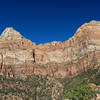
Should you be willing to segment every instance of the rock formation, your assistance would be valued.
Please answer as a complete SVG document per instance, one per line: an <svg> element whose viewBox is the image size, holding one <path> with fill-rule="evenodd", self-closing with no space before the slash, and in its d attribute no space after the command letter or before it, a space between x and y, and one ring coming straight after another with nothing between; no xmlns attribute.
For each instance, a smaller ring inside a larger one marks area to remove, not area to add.
<svg viewBox="0 0 100 100"><path fill-rule="evenodd" d="M56 41L49 43L44 44L36 45L29 40L23 37L20 33L16 31L12 28L6 28L0 37L0 75L6 76L9 77L26 77L27 75L36 74L42 74L44 75L49 74L54 76L57 77L74 76L80 73L80 72L87 71L87 69L91 68L95 68L99 66L97 65L100 65L100 22L98 21L91 21L91 22L83 24L76 32L73 37L66 41L62 42L56 42Z"/></svg>

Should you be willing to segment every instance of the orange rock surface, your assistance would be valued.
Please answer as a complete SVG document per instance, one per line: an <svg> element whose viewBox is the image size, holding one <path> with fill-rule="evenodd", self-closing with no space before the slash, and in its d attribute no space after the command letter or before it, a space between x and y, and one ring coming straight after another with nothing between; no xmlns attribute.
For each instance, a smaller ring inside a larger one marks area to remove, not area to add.
<svg viewBox="0 0 100 100"><path fill-rule="evenodd" d="M16 31L12 28L6 28L3 32L0 37L0 75L3 75L9 77L26 77L27 75L36 74L41 74L45 75L48 74L52 75L56 77L71 77L76 75L82 72L87 71L87 69L92 68L90 69L98 67L100 64L100 22L98 21L91 21L91 22L83 24L76 32L73 37L66 41L62 42L58 42L54 41L50 43L43 44L37 45L29 40L23 37L20 33Z"/></svg>

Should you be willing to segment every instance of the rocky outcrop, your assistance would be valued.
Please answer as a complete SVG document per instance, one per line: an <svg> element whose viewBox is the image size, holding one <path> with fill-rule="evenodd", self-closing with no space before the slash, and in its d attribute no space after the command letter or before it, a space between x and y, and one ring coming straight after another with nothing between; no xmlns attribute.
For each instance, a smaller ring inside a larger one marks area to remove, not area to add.
<svg viewBox="0 0 100 100"><path fill-rule="evenodd" d="M81 72L84 71L85 71L90 68L93 68L99 66L100 62L100 22L96 21L91 21L90 23L86 23L79 28L76 32L74 36L68 40L63 42L54 42L45 44L41 44L35 47L35 62L40 65L43 66L45 66L45 69L42 69L45 70L46 68L46 72L50 71L50 73L52 72L56 76L60 75L61 76L72 76L76 75ZM44 71L40 71L42 72Z"/></svg>
<svg viewBox="0 0 100 100"><path fill-rule="evenodd" d="M6 28L2 34L1 33L0 40L0 75L6 76L9 77L18 76L16 75L20 76L24 75L23 73L27 74L25 72L25 70L29 69L29 67L27 69L27 66L29 66L31 67L33 65L34 61L34 50L31 48L34 44L34 46L36 45L31 42L31 41L26 39L22 36L21 35L20 33L16 31L12 28Z"/></svg>
<svg viewBox="0 0 100 100"><path fill-rule="evenodd" d="M44 74L42 75L48 74L52 75L56 77L74 76L80 73L80 72L87 71L87 69L91 68L95 68L100 65L100 22L98 21L91 21L91 22L83 24L76 32L74 36L68 40L63 42L56 42L56 41L49 43L44 44L36 45L29 40L25 39L19 32L17 32L12 28L6 28L0 37L0 73L1 75L5 75L9 77L14 77L12 76L18 77L16 76L26 77L27 75L34 74Z"/></svg>

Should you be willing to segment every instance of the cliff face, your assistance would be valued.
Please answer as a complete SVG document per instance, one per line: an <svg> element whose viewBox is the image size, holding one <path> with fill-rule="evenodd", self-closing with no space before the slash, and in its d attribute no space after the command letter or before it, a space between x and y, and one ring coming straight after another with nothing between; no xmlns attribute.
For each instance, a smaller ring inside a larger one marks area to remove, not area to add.
<svg viewBox="0 0 100 100"><path fill-rule="evenodd" d="M26 70L34 63L34 50L30 47L33 47L31 46L36 44L34 44L29 40L25 39L24 37L20 35L20 33L16 31L12 28L6 28L2 34L1 33L0 42L0 74L8 77L21 76L25 74L26 74L25 71ZM29 66L28 68L26 67Z"/></svg>
<svg viewBox="0 0 100 100"><path fill-rule="evenodd" d="M53 75L56 77L74 76L80 73L80 72L87 71L87 69L91 68L96 68L100 63L100 22L98 21L92 21L88 23L86 23L79 28L76 32L74 36L68 40L63 42L56 42L56 41L49 43L44 44L36 45L29 40L26 39L22 36L21 36L19 32L17 32L12 28L8 28L4 30L0 37L0 74L3 75L10 77L15 77L19 76L22 77L26 77L27 75L36 74L44 74L42 75L48 74Z"/></svg>

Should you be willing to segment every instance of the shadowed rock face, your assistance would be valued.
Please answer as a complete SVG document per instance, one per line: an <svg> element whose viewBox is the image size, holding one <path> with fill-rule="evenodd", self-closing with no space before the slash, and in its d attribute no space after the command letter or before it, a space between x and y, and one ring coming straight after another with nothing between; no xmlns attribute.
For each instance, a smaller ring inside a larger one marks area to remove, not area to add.
<svg viewBox="0 0 100 100"><path fill-rule="evenodd" d="M56 77L74 76L80 73L80 72L87 71L87 69L92 68L96 68L100 63L100 22L98 21L91 21L90 23L86 23L81 26L76 32L74 36L68 40L63 42L56 42L56 41L49 43L44 44L36 45L29 40L25 39L19 32L17 32L12 28L6 28L0 37L0 69L1 75L5 75L9 77L14 77L12 76L19 77L26 77L27 75L36 74L44 74L42 75L48 74L52 75Z"/></svg>

